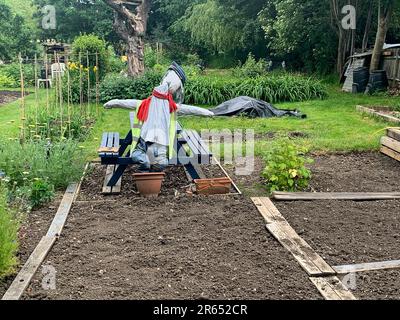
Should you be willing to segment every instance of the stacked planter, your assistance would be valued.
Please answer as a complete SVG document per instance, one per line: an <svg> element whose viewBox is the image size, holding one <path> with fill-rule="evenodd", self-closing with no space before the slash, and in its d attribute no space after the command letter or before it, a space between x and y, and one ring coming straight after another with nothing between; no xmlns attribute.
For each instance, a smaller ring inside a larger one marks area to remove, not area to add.
<svg viewBox="0 0 400 320"><path fill-rule="evenodd" d="M400 161L400 128L391 128L387 130L387 136L382 137L381 142L381 152L386 155L398 161Z"/></svg>

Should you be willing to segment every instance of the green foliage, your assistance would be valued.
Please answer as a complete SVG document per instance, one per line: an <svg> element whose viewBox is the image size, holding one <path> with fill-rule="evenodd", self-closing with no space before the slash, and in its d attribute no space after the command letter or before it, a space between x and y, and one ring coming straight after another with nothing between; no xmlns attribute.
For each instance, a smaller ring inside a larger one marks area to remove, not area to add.
<svg viewBox="0 0 400 320"><path fill-rule="evenodd" d="M61 120L61 111L54 108L54 106L50 106L49 111L44 108L40 108L36 114L36 110L30 110L27 115L26 125L27 129L25 133L27 139L32 140L45 139L47 138L53 141L68 139L73 139L81 142L85 140L89 134L95 120L93 116L94 112L94 106L90 105L87 111L87 104L84 104L81 109L79 105L74 105L70 107L69 116L67 106L64 107L62 123Z"/></svg>
<svg viewBox="0 0 400 320"><path fill-rule="evenodd" d="M53 0L32 0L37 8L34 18L37 25L41 24L43 16L40 9L48 5L54 5L57 13L57 26L55 30L46 30L40 27L40 39L58 39L68 43L72 42L74 38L78 36L83 32L90 34L95 34L109 42L117 44L120 40L113 28L113 10L102 0Z"/></svg>
<svg viewBox="0 0 400 320"><path fill-rule="evenodd" d="M21 77L20 64L18 63L12 63L8 64L2 65L0 67L0 74L6 76L10 79L12 79L14 84L12 87L19 87L21 84ZM26 87L35 85L35 77L34 64L23 64L22 69L23 69L24 79L25 85Z"/></svg>
<svg viewBox="0 0 400 320"><path fill-rule="evenodd" d="M148 44L145 48L144 54L145 66L151 69L155 67L153 66L159 65L168 64L168 60L163 54L161 51L157 51L150 46Z"/></svg>
<svg viewBox="0 0 400 320"><path fill-rule="evenodd" d="M250 52L246 61L243 65L236 68L235 68L233 72L235 76L240 77L255 77L259 76L264 75L267 73L268 68L268 64L266 60L264 59L260 59L257 61L253 54L251 53Z"/></svg>
<svg viewBox="0 0 400 320"><path fill-rule="evenodd" d="M0 22L1 20L0 29L0 60L13 60L20 53L24 56L32 56L36 50L36 42L33 41L32 36L33 33L30 27L26 25L24 18L19 15L16 15L12 12L10 7L3 2L0 2Z"/></svg>
<svg viewBox="0 0 400 320"><path fill-rule="evenodd" d="M305 155L308 151L306 148L287 138L276 141L271 147L270 150L265 157L266 166L262 174L266 181L266 185L268 192L281 191L286 191L290 192L303 190L306 189L311 178L311 171L306 166L307 163L312 163L312 159L306 157Z"/></svg>
<svg viewBox="0 0 400 320"><path fill-rule="evenodd" d="M121 57L117 56L112 46L109 46L108 49L109 64L109 68L108 72L111 73L119 73L126 70L127 68L127 63L122 61Z"/></svg>
<svg viewBox="0 0 400 320"><path fill-rule="evenodd" d="M3 74L0 73L0 87L7 88L15 88L17 85L16 80L11 77L7 75Z"/></svg>
<svg viewBox="0 0 400 320"><path fill-rule="evenodd" d="M99 89L100 93L101 101L106 102L113 99L137 99L141 100L146 98L151 95L153 89L159 85L162 79L162 74L152 71L148 71L143 75L136 78L131 78L119 75L111 74L106 76Z"/></svg>
<svg viewBox="0 0 400 320"><path fill-rule="evenodd" d="M247 96L273 103L288 101L288 102L297 101L301 101L326 98L327 94L326 88L317 80L296 75L287 74L278 76L270 75L264 77L248 78L244 79L228 78L215 79L204 77L191 78L185 89L186 95L186 102L198 105L216 105L239 96Z"/></svg>
<svg viewBox="0 0 400 320"><path fill-rule="evenodd" d="M51 201L54 197L55 195L54 190L54 186L49 183L46 181L40 179L36 179L32 184L31 189L29 200L33 208L39 207L44 204Z"/></svg>
<svg viewBox="0 0 400 320"><path fill-rule="evenodd" d="M7 194L6 189L1 184L1 179L0 182L0 279L1 279L13 273L18 262L16 256L18 248L18 234L19 224L16 218L15 213L11 211L6 202Z"/></svg>
<svg viewBox="0 0 400 320"><path fill-rule="evenodd" d="M0 170L5 172L6 176L3 180L7 185L13 200L25 204L29 207L33 207L51 199L53 190L65 189L70 183L78 181L82 173L85 160L85 156L77 142L70 140L52 143L46 140L34 141L28 141L24 145L14 140L0 141Z"/></svg>
<svg viewBox="0 0 400 320"><path fill-rule="evenodd" d="M83 66L83 68L90 68L92 83L94 83L96 78L95 78L93 70L96 66L96 53L98 56L98 69L100 80L104 77L109 70L109 52L106 45L105 41L101 39L97 36L93 34L87 34L76 37L72 45L73 54L71 62L75 63L79 66ZM87 54L89 54L89 62L88 64Z"/></svg>

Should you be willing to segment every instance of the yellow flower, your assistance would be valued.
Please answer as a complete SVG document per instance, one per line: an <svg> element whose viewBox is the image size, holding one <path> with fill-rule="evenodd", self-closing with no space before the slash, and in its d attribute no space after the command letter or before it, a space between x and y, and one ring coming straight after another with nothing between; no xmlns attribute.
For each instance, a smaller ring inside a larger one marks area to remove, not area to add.
<svg viewBox="0 0 400 320"><path fill-rule="evenodd" d="M122 56L121 58L122 62L127 62L128 61L128 57L126 56Z"/></svg>
<svg viewBox="0 0 400 320"><path fill-rule="evenodd" d="M96 67L95 65L93 69L93 70L95 74L98 70L97 65Z"/></svg>
<svg viewBox="0 0 400 320"><path fill-rule="evenodd" d="M289 173L292 178L296 178L298 175L298 171L294 169L291 169L289 172Z"/></svg>

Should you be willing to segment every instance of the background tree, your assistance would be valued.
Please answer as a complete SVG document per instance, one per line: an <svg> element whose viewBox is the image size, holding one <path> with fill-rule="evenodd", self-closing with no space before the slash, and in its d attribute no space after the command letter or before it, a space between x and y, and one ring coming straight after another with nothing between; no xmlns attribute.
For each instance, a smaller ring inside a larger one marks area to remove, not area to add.
<svg viewBox="0 0 400 320"><path fill-rule="evenodd" d="M379 69L382 51L385 43L386 37L390 23L392 15L394 10L395 0L379 0L378 23L378 28L372 57L370 69L372 71Z"/></svg>
<svg viewBox="0 0 400 320"><path fill-rule="evenodd" d="M18 55L19 52L24 56L32 57L36 50L36 43L34 35L30 27L25 24L25 20L19 15L13 14L10 7L5 4L0 2L0 56L1 61L15 59Z"/></svg>
<svg viewBox="0 0 400 320"><path fill-rule="evenodd" d="M33 0L37 10L34 15L36 19L37 25L41 25L41 21L43 17L42 8L47 5L51 5L55 6L57 17L57 25L55 30L47 30L40 28L40 37L43 39L56 39L62 41L71 43L76 37L83 33L91 34L95 34L113 44L117 45L120 39L116 32L111 28L113 21L113 10L101 0Z"/></svg>
<svg viewBox="0 0 400 320"><path fill-rule="evenodd" d="M144 42L147 29L149 12L150 12L150 0L129 0L125 1L115 0L104 0L114 11L114 27L119 36L125 41L128 59L128 75L135 76L142 74L144 71Z"/></svg>

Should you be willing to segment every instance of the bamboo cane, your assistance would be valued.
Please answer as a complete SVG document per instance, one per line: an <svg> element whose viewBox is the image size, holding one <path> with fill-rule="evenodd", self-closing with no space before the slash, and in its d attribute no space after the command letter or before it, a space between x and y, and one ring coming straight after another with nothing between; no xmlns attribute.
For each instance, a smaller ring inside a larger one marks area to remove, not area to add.
<svg viewBox="0 0 400 320"><path fill-rule="evenodd" d="M23 144L25 140L25 123L26 119L25 102L25 85L24 81L23 62L21 54L20 52L19 55L20 72L21 92L20 113L21 127L20 138L20 142Z"/></svg>
<svg viewBox="0 0 400 320"><path fill-rule="evenodd" d="M90 66L89 51L87 51L86 59L87 61L87 78L88 76L87 83L87 117L89 118L91 113L90 110L90 75Z"/></svg>
<svg viewBox="0 0 400 320"><path fill-rule="evenodd" d="M98 118L99 114L99 61L98 52L96 52L96 73L95 71L96 79L96 115Z"/></svg>

